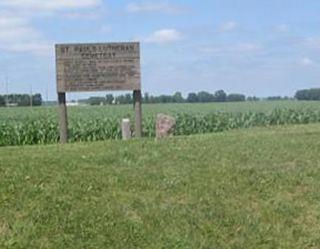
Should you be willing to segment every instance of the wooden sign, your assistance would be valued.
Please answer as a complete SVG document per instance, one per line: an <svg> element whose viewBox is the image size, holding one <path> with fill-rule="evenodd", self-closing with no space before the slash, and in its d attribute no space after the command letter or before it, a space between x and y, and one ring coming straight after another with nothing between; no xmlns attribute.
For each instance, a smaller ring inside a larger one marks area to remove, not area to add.
<svg viewBox="0 0 320 249"><path fill-rule="evenodd" d="M141 91L140 52L140 44L136 42L124 42L122 43L105 43L83 44L60 44L56 45L56 73L59 108L60 142L65 144L68 140L68 124L66 100L66 92L80 92L118 90L133 90L133 95L135 114L135 137L142 137L142 111L141 104L142 100Z"/></svg>
<svg viewBox="0 0 320 249"><path fill-rule="evenodd" d="M81 92L115 90L141 90L140 55L140 45L136 42L130 42L128 43L114 43L80 44L62 44L56 45L57 88L58 92Z"/></svg>

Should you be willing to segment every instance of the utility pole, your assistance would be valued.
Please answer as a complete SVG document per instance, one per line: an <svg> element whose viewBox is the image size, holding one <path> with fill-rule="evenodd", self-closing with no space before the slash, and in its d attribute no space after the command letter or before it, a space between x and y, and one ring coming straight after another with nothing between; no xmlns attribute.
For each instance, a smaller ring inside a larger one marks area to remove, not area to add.
<svg viewBox="0 0 320 249"><path fill-rule="evenodd" d="M48 95L49 89L48 82L47 80L46 91L46 106L48 103Z"/></svg>
<svg viewBox="0 0 320 249"><path fill-rule="evenodd" d="M5 79L5 83L6 93L5 103L6 101L6 107L10 106L9 105L9 100L8 97L9 99L8 93L9 95L9 86L7 85L9 85L8 81L8 77L6 75Z"/></svg>
<svg viewBox="0 0 320 249"><path fill-rule="evenodd" d="M32 83L30 86L30 107L34 106L33 105L33 94Z"/></svg>

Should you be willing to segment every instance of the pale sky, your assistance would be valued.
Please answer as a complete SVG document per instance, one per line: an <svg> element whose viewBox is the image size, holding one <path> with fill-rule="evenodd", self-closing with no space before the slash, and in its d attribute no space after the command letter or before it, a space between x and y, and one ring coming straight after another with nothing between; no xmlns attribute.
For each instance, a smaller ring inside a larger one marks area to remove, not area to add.
<svg viewBox="0 0 320 249"><path fill-rule="evenodd" d="M0 0L0 94L6 93L5 78L8 78L9 92L23 93L30 92L31 86L34 92L40 92L45 99L48 89L49 99L56 99L54 43L108 42L140 40L142 50L142 81L143 91L155 94L170 94L176 91L184 93L204 90L212 92L223 89L230 93L235 92L258 96L279 95L287 95L292 96L297 89L316 87L320 87L320 0L314 0L184 0L162 1L100 0ZM84 95L72 94L75 99Z"/></svg>

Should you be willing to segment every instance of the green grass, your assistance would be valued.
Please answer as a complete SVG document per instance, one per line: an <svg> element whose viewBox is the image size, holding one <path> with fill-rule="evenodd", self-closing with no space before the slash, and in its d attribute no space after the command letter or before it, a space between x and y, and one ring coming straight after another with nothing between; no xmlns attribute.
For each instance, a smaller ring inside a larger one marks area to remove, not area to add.
<svg viewBox="0 0 320 249"><path fill-rule="evenodd" d="M77 249L116 248L146 248L150 249L171 248L209 248L243 248L247 249L266 248L320 248L320 125L286 126L272 128L241 130L208 135L181 137L158 141L151 139L130 142L114 141L60 145L0 148L0 248L8 249L67 248Z"/></svg>

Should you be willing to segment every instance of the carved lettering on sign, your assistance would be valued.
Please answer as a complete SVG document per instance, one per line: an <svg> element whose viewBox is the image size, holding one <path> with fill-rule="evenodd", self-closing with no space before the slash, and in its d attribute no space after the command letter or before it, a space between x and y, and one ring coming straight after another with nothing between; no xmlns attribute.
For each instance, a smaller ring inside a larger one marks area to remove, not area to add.
<svg viewBox="0 0 320 249"><path fill-rule="evenodd" d="M56 45L57 84L57 88L58 92L100 91L113 90L141 90L140 57L140 47L139 43L133 42L131 43L113 43L91 44L64 44Z"/></svg>

